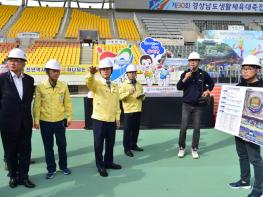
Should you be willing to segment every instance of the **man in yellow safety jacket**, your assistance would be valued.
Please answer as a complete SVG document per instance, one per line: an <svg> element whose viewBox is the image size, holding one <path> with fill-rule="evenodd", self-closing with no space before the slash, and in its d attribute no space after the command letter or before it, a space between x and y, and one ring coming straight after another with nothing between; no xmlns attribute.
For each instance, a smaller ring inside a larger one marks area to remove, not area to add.
<svg viewBox="0 0 263 197"><path fill-rule="evenodd" d="M93 121L94 146L95 152L96 165L98 169L99 174L104 177L108 177L108 173L106 169L121 169L120 165L113 163L113 150L115 142L116 128L119 128L120 124L120 115L119 90L117 85L110 81L110 77L113 71L113 63L109 58L105 58L99 62L99 71L102 78L99 80L95 79L94 74L98 71L96 67L91 67L86 79L87 87L92 91L93 99L93 111L92 115ZM105 141L105 154L103 158L103 154L102 156L104 143Z"/></svg>
<svg viewBox="0 0 263 197"><path fill-rule="evenodd" d="M136 66L135 66L131 64L127 67L126 72L128 79L121 86L119 91L120 95L120 100L122 101L124 112L124 123L125 121L123 140L124 152L127 156L132 157L134 156L132 151L130 150L139 151L143 151L143 149L137 146L138 136L139 134L140 120L142 108L142 103L145 98L145 96L143 93L143 88L141 84L137 81L136 80L137 70Z"/></svg>
<svg viewBox="0 0 263 197"><path fill-rule="evenodd" d="M48 173L46 175L46 179L52 179L56 172L56 166L53 148L54 142L54 135L55 135L58 148L59 158L59 167L63 174L68 175L72 173L67 166L67 162L66 141L65 128L71 124L72 116L72 106L71 102L70 95L67 85L58 80L60 73L61 67L58 61L54 59L50 59L47 63L45 67L49 79L36 87L35 95L34 108L34 125L36 129L40 128L45 151L45 157L47 165L47 169Z"/></svg>

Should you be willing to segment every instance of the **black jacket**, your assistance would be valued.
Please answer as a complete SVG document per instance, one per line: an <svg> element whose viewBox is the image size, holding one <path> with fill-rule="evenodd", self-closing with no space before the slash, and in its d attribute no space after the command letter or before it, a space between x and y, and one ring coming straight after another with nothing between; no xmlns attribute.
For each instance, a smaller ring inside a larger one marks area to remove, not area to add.
<svg viewBox="0 0 263 197"><path fill-rule="evenodd" d="M202 90L205 91L208 89L211 91L213 90L214 84L213 80L210 77L207 72L204 71L199 68L198 69L196 72L193 72L191 77L184 83L182 81L184 78L186 73L190 71L188 70L183 73L182 74L178 83L177 84L177 89L179 90L183 90L183 102L192 105L198 105L198 100L201 96L202 94ZM202 78L205 81L203 82L202 83Z"/></svg>
<svg viewBox="0 0 263 197"><path fill-rule="evenodd" d="M33 99L34 89L34 80L31 76L24 74L23 80L23 96L22 101L20 98L14 82L12 76L10 72L0 74L0 131L16 132L20 131L22 125L25 130L32 130L33 123L32 119L31 108L31 104Z"/></svg>
<svg viewBox="0 0 263 197"><path fill-rule="evenodd" d="M254 87L263 87L263 81L261 80L259 80L253 83L248 83L242 78L240 83L236 85L239 86Z"/></svg>

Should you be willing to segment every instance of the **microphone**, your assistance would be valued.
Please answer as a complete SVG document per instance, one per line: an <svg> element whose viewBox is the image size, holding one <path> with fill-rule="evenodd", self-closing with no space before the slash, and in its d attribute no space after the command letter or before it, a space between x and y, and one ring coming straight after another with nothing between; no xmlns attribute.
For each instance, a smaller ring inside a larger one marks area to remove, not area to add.
<svg viewBox="0 0 263 197"><path fill-rule="evenodd" d="M188 79L192 78L193 69L191 68L189 68L185 74L185 75L190 72L192 74L189 76L188 77L186 80L190 80Z"/></svg>
<svg viewBox="0 0 263 197"><path fill-rule="evenodd" d="M136 91L136 79L132 79L133 80L130 80L131 83L134 87Z"/></svg>
<svg viewBox="0 0 263 197"><path fill-rule="evenodd" d="M189 67L188 72L192 72L191 73L194 71L192 70L194 69L190 68Z"/></svg>
<svg viewBox="0 0 263 197"><path fill-rule="evenodd" d="M136 84L136 79L132 79L131 81L130 79L131 84Z"/></svg>

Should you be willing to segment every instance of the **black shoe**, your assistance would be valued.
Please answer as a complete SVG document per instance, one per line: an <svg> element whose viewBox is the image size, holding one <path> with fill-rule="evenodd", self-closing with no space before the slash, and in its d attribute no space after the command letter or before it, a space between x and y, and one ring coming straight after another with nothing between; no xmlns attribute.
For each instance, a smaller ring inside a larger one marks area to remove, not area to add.
<svg viewBox="0 0 263 197"><path fill-rule="evenodd" d="M132 150L141 152L142 150L143 152L143 148L141 148L137 146L136 146L132 148Z"/></svg>
<svg viewBox="0 0 263 197"><path fill-rule="evenodd" d="M105 168L98 168L98 173L99 171L100 176L105 177L109 176L108 175L108 174Z"/></svg>
<svg viewBox="0 0 263 197"><path fill-rule="evenodd" d="M17 179L15 178L10 178L9 185L10 188L14 188L17 187L18 183L17 184Z"/></svg>
<svg viewBox="0 0 263 197"><path fill-rule="evenodd" d="M130 157L134 157L134 154L130 151L132 150L127 150L123 152L126 153L124 154Z"/></svg>
<svg viewBox="0 0 263 197"><path fill-rule="evenodd" d="M122 168L121 165L113 163L110 165L106 165L106 169L113 169L118 170Z"/></svg>
<svg viewBox="0 0 263 197"><path fill-rule="evenodd" d="M241 188L246 189L250 189L251 187L250 183L244 182L246 181L239 180L239 181L231 183L229 185L231 188L236 189Z"/></svg>
<svg viewBox="0 0 263 197"><path fill-rule="evenodd" d="M261 197L262 196L262 192L258 191L257 191L253 189L252 192L247 196L250 197Z"/></svg>
<svg viewBox="0 0 263 197"><path fill-rule="evenodd" d="M35 188L33 187L37 186L28 179L26 179L21 181L20 180L19 185L23 185L28 188Z"/></svg>

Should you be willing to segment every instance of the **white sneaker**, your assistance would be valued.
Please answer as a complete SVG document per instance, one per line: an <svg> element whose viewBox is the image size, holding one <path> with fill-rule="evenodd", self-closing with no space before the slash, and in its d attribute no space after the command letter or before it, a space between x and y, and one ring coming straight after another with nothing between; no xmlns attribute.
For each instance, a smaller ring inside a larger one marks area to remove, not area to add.
<svg viewBox="0 0 263 197"><path fill-rule="evenodd" d="M181 147L179 149L178 156L179 158L183 158L185 155L185 149Z"/></svg>
<svg viewBox="0 0 263 197"><path fill-rule="evenodd" d="M198 159L199 157L198 150L196 149L192 149L192 156L194 159Z"/></svg>

